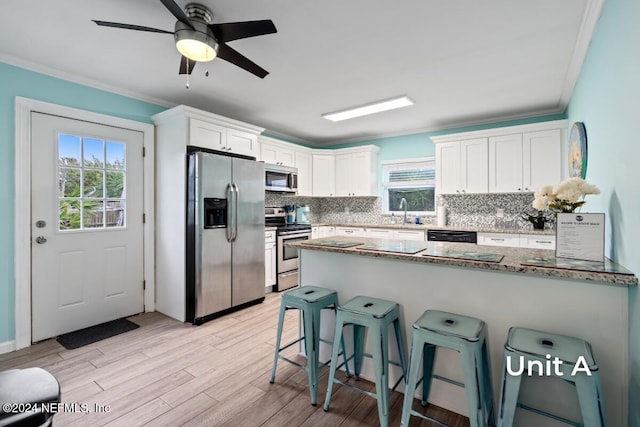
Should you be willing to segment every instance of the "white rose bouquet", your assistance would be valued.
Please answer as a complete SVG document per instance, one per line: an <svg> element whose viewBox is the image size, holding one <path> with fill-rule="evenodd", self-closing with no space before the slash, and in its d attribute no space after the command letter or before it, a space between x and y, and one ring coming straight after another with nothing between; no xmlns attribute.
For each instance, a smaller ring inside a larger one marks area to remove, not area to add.
<svg viewBox="0 0 640 427"><path fill-rule="evenodd" d="M554 186L547 185L540 188L535 194L535 198L532 203L532 207L540 211L547 209L556 212L573 212L582 206L587 202L584 199L586 195L595 194L599 194L600 190L594 185L588 183L584 180L580 178L574 177L566 180Z"/></svg>

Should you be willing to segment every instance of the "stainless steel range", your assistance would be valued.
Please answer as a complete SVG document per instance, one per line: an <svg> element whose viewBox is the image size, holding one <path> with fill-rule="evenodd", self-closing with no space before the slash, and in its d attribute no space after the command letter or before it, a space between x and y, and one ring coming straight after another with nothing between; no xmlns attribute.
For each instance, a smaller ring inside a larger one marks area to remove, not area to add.
<svg viewBox="0 0 640 427"><path fill-rule="evenodd" d="M281 291L298 286L298 276L299 254L298 249L285 246L285 243L311 239L311 226L308 224L286 224L286 211L281 207L265 207L265 225L270 226L276 226L277 246L276 244L277 260L277 283L275 289L277 291Z"/></svg>

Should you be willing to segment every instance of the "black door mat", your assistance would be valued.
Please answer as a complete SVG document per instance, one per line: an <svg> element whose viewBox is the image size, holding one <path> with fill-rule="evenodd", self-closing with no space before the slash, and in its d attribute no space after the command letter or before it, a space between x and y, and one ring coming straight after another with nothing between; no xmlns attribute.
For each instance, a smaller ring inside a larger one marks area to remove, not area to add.
<svg viewBox="0 0 640 427"><path fill-rule="evenodd" d="M128 320L123 318L111 321L83 329L58 336L57 341L68 350L75 349L114 336L136 329L140 326Z"/></svg>

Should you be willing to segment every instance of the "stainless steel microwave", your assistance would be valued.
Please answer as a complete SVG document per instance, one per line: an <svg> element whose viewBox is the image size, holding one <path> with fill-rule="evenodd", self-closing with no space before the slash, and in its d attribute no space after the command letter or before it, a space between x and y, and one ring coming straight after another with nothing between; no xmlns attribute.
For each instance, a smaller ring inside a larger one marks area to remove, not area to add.
<svg viewBox="0 0 640 427"><path fill-rule="evenodd" d="M273 164L265 164L265 190L268 191L276 192L297 193L298 183L298 173L297 168Z"/></svg>

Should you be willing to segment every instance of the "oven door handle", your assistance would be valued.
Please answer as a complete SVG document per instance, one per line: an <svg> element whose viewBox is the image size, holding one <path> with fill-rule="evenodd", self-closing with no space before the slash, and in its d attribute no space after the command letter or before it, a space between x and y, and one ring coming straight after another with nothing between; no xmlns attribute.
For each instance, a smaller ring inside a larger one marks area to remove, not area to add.
<svg viewBox="0 0 640 427"><path fill-rule="evenodd" d="M312 233L308 230L304 230L302 231L296 231L282 232L278 233L278 236L289 236L306 235L306 234L310 235Z"/></svg>

